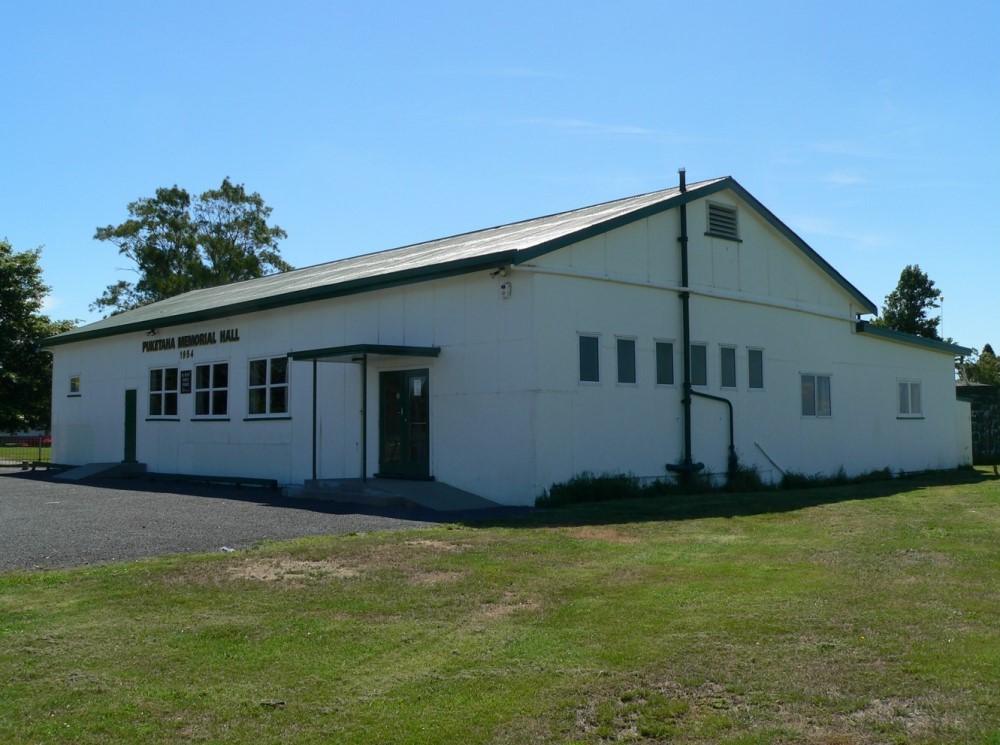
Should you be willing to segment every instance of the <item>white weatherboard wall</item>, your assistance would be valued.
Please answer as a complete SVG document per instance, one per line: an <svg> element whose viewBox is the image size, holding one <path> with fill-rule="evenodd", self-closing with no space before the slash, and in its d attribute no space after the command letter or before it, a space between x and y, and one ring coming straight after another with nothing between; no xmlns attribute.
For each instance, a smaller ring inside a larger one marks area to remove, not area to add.
<svg viewBox="0 0 1000 745"><path fill-rule="evenodd" d="M856 314L862 310L844 289L737 199L712 198L740 208L740 243L704 236L705 201L688 205L690 233L691 341L707 346L708 385L695 389L731 400L734 410L735 449L742 464L757 467L766 479L779 480L783 469L809 474L844 471L851 475L888 467L895 471L953 467L970 461L960 413L956 424L952 355L855 332ZM642 477L664 477L666 464L680 462L683 456L682 338L677 210L672 210L542 257L524 270L534 272L539 387L536 417L536 491L581 472L626 472ZM721 402L695 397L692 404L692 456L712 473L725 473L729 442L728 408ZM830 375L832 417L801 415L801 374ZM599 336L600 383L578 383L578 335ZM920 380L923 394L923 417L914 419L897 416L897 385L900 380ZM635 385L617 383L616 338L635 338L637 381ZM655 385L655 341L674 343L674 385ZM764 388L749 389L748 349L764 350ZM721 386L721 348L735 347L737 378L735 389Z"/></svg>
<svg viewBox="0 0 1000 745"><path fill-rule="evenodd" d="M194 358L179 360L179 349L142 353L142 342L151 338L141 332L55 347L54 378L57 396L73 374L81 377L81 395L58 403L54 411L54 457L58 462L79 463L122 460L124 447L124 390L137 389L138 407L137 459L154 472L273 478L282 483L300 483L312 477L312 361L300 361L290 364L290 419L250 419L247 415L248 360L282 355L297 351L360 344L439 346L439 358L373 357L368 364L368 476L378 471L378 377L382 370L428 368L430 373L431 472L437 479L484 496L509 502L530 503L534 497L531 468L534 349L531 339L531 282L518 283L509 299L500 298L500 279L481 273L227 318L202 324L158 329L155 339L228 328L238 328L240 341L194 348ZM354 478L361 476L361 365L324 362L317 363L317 477ZM193 420L194 394L181 394L177 421L148 419L149 369L176 366L183 370L208 362L229 362L229 415L223 420Z"/></svg>
<svg viewBox="0 0 1000 745"><path fill-rule="evenodd" d="M367 476L378 471L379 376L384 370L428 369L430 392L430 474L438 480L506 504L529 504L548 487L582 472L622 472L650 478L666 476L666 466L683 459L681 279L676 207L507 268L506 277L485 271L158 330L154 338L140 332L54 346L53 460L75 464L123 459L125 389L138 391L137 458L153 471L270 478L295 485L313 477L315 412L315 468L318 478L358 478L362 472L362 431L368 434ZM730 191L713 194L710 201L738 208L740 242L707 237L706 198L688 203L691 340L707 348L708 383L700 390L733 403L736 452L743 464L757 467L766 479L778 480L783 469L808 474L954 467L971 461L969 406L955 402L952 354L856 331L857 315L867 310L858 298ZM305 360L290 363L290 416L268 421L247 417L248 363L254 359L360 344L440 348L438 357L369 357L366 407L361 404L361 365ZM176 422L148 419L149 369L167 367L189 370L208 361L229 363L229 414L222 422L193 419L194 394L182 394ZM714 474L726 471L729 440L728 408L720 402L695 397L692 404L692 455ZM144 340L238 328L239 341L195 347L193 357L182 357L179 349L142 352ZM832 417L802 416L801 375L830 376ZM579 335L599 337L600 382L579 383ZM920 381L923 409L921 418L898 417L898 383ZM635 340L637 381L633 384L617 383L617 339ZM655 342L673 343L674 383L655 384ZM752 348L763 352L763 389L749 389L747 352ZM721 386L721 349L736 349L736 387ZM68 396L71 376L80 376L80 396ZM510 282L510 297L500 295L503 282Z"/></svg>

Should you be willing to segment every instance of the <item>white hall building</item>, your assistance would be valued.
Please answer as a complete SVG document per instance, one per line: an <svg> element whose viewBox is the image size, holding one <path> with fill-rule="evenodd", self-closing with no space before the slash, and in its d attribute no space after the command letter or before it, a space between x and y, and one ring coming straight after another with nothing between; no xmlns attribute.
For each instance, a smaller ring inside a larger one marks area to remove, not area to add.
<svg viewBox="0 0 1000 745"><path fill-rule="evenodd" d="M865 322L878 308L731 177L678 187L572 211L181 295L75 329L42 342L53 355L53 460L59 463L138 462L159 473L268 478L283 484L380 476L437 480L504 504L531 504L545 488L585 471L661 477L690 468L724 475L731 448L743 466L756 466L766 480L779 480L783 472L855 474L886 467L899 471L951 468L972 462L969 405L955 400L954 358L968 349L884 330Z"/></svg>

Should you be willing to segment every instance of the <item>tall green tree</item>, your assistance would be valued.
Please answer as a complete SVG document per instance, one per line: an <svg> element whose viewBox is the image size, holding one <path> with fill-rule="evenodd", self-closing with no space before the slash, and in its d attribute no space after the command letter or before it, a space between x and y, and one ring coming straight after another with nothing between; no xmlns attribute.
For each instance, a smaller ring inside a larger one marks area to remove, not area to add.
<svg viewBox="0 0 1000 745"><path fill-rule="evenodd" d="M0 432L16 432L36 428L47 429L50 421L52 355L39 350L39 340L71 328L74 324L68 321L53 321L41 312L44 298L49 290L42 280L42 272L39 262L41 248L19 252L5 239L0 241Z"/></svg>
<svg viewBox="0 0 1000 745"><path fill-rule="evenodd" d="M272 211L257 192L248 193L242 184L233 184L227 176L218 189L209 190L194 198L185 190L177 186L157 189L155 197L142 198L128 205L129 219L119 225L96 228L95 239L112 243L122 255L134 262L138 279L134 283L122 280L109 286L90 308L118 313L193 290L217 286L288 270L293 268L281 258L278 242L288 236L282 228L267 224Z"/></svg>
<svg viewBox="0 0 1000 745"><path fill-rule="evenodd" d="M990 385L1000 385L1000 362L991 346L988 342L979 353L970 361L966 363L963 370L965 379L969 382L980 383Z"/></svg>
<svg viewBox="0 0 1000 745"><path fill-rule="evenodd" d="M907 265L902 272L896 288L886 296L882 315L873 322L875 325L931 339L940 339L938 328L941 318L928 315L928 311L938 308L941 291L935 287L935 283L920 269L919 265Z"/></svg>

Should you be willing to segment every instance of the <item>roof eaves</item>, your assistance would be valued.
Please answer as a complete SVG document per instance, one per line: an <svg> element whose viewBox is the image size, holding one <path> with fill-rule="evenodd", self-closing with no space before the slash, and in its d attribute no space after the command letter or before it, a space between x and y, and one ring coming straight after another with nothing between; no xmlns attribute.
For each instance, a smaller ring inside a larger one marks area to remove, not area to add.
<svg viewBox="0 0 1000 745"><path fill-rule="evenodd" d="M320 286L258 299L197 310L88 330L71 331L43 340L40 346L49 347L172 326L178 326L339 297L463 274L513 263L515 251L508 250L480 256L472 257L333 284Z"/></svg>
<svg viewBox="0 0 1000 745"><path fill-rule="evenodd" d="M521 264L546 254L608 231L613 230L656 215L692 201L706 197L730 187L735 183L731 176L721 178L700 184L696 183L687 186L687 190L664 198L663 200L616 217L609 218L591 225L587 227L545 242L531 248L518 251L515 263Z"/></svg>
<svg viewBox="0 0 1000 745"><path fill-rule="evenodd" d="M878 309L876 305L842 275L799 236L735 180L730 178L730 188L743 200L752 206L770 225L804 253L838 284L858 301L861 306L865 308L868 313L875 314Z"/></svg>
<svg viewBox="0 0 1000 745"><path fill-rule="evenodd" d="M931 339L898 331L875 325L867 321L857 321L856 326L857 333L864 333L879 338L894 342L903 343L957 356L966 356L972 353L972 349L940 340Z"/></svg>

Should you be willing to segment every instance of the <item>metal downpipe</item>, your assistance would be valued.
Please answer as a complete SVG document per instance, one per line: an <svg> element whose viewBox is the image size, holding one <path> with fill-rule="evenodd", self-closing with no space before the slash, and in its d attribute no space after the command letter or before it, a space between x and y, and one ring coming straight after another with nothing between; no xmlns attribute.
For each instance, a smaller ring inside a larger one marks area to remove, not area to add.
<svg viewBox="0 0 1000 745"><path fill-rule="evenodd" d="M682 482L686 484L692 473L704 469L703 463L693 463L692 444L692 399L690 337L690 302L688 260L688 231L686 202L679 205L680 232L679 241L681 257L681 282L682 290L680 294L682 309L683 379L682 384L683 393L682 400L684 436L684 450L683 461L678 464L667 464L667 470L679 473ZM683 167L679 172L679 193L686 193L686 175Z"/></svg>

